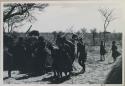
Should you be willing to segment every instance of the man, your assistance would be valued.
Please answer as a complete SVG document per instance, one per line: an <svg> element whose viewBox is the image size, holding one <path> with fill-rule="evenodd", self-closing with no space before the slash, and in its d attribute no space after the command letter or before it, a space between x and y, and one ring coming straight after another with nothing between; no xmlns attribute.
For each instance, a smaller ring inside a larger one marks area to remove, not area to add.
<svg viewBox="0 0 125 86"><path fill-rule="evenodd" d="M85 44L83 44L82 38L80 38L77 44L77 55L79 64L82 66L81 74L82 73L86 72L85 71L85 63L87 58L87 54L85 48Z"/></svg>

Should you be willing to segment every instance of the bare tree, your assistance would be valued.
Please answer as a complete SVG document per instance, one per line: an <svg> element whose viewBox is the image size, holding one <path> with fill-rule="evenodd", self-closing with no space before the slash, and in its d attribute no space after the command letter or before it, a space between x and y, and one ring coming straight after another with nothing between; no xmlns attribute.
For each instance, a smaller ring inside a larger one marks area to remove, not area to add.
<svg viewBox="0 0 125 86"><path fill-rule="evenodd" d="M92 34L93 42L94 47L95 45L95 38L97 31L95 27L94 29L92 29L90 30Z"/></svg>
<svg viewBox="0 0 125 86"><path fill-rule="evenodd" d="M115 9L100 9L98 10L103 17L104 19L104 46L105 44L105 38L107 29L110 23L116 19L116 16L115 18L113 14L114 10Z"/></svg>
<svg viewBox="0 0 125 86"><path fill-rule="evenodd" d="M21 3L23 4L19 3L12 3L10 4L9 2L8 4L4 4L3 19L3 23L9 24L8 25L8 32L11 32L13 30L14 26L17 26L14 24L18 23L22 23L21 22L27 19L31 22L34 18L35 19L34 15L33 17L32 14L32 10L37 9L41 10L40 11L44 9L44 8L48 6L48 4L46 3L42 4L28 3Z"/></svg>

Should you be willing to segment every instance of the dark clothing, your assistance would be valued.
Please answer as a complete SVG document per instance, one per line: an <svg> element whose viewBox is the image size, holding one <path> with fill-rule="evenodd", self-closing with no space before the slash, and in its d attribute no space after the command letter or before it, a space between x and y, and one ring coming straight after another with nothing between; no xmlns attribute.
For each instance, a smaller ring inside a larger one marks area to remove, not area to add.
<svg viewBox="0 0 125 86"><path fill-rule="evenodd" d="M105 55L106 51L104 45L100 45L100 55Z"/></svg>
<svg viewBox="0 0 125 86"><path fill-rule="evenodd" d="M54 71L57 71L58 70L58 66L59 56L59 49L55 47L54 46L52 50L51 48L51 57L52 55L53 62L52 66Z"/></svg>
<svg viewBox="0 0 125 86"><path fill-rule="evenodd" d="M117 46L116 45L112 45L112 49L111 47L112 51L112 56L114 59L115 61L116 59L120 54L117 50Z"/></svg>
<svg viewBox="0 0 125 86"><path fill-rule="evenodd" d="M45 47L45 42L41 42L43 43L40 42L36 44L38 45L36 46L38 46L35 52L35 59L34 57L35 63L35 69L39 72L44 70L45 68L46 59L48 54Z"/></svg>
<svg viewBox="0 0 125 86"><path fill-rule="evenodd" d="M67 44L69 47L68 52L71 58L73 64L75 57L75 45L71 42L67 40L66 39L65 44Z"/></svg>
<svg viewBox="0 0 125 86"><path fill-rule="evenodd" d="M64 44L65 45L61 48L59 48L58 54L59 56L58 61L57 65L58 63L57 68L57 70L61 72L68 72L72 71L72 64L70 56L68 52L70 51L68 51L70 47L68 45Z"/></svg>
<svg viewBox="0 0 125 86"><path fill-rule="evenodd" d="M35 58L36 58L35 53L37 52L35 52L37 48L36 46L38 42L39 41L35 38L30 37L28 38L27 39L25 45L26 50L25 55L26 53L26 68L27 72L31 72L31 73L35 71L36 69L35 70L36 66L35 63L36 65Z"/></svg>
<svg viewBox="0 0 125 86"><path fill-rule="evenodd" d="M79 53L79 54L78 58L84 60L85 62L87 58L87 54L85 49L85 45L84 45L81 43L77 43L77 53Z"/></svg>
<svg viewBox="0 0 125 86"><path fill-rule="evenodd" d="M84 71L85 71L86 67L85 69L85 60L83 59L78 59L79 64L81 65Z"/></svg>
<svg viewBox="0 0 125 86"><path fill-rule="evenodd" d="M18 68L21 72L25 66L25 51L24 47L22 43L17 43L16 47L15 45L14 48L13 52L14 62L15 63L17 70Z"/></svg>
<svg viewBox="0 0 125 86"><path fill-rule="evenodd" d="M34 52L33 49L33 45L30 37L27 37L25 41L25 57L26 55L25 59L26 65L25 64L25 69L28 73L31 72L32 72L32 70L33 64L32 66L33 60L32 53Z"/></svg>
<svg viewBox="0 0 125 86"><path fill-rule="evenodd" d="M13 58L12 53L8 52L10 51L5 51L4 49L4 59L3 57L4 61L4 70L8 70L8 77L11 77L11 71L14 70Z"/></svg>
<svg viewBox="0 0 125 86"><path fill-rule="evenodd" d="M75 41L74 39L70 39L70 40L74 45Z"/></svg>
<svg viewBox="0 0 125 86"><path fill-rule="evenodd" d="M83 45L83 44L79 42L78 44L77 42L77 49L78 61L79 63L83 68L85 72L85 63L87 58L87 54L85 49L85 45Z"/></svg>

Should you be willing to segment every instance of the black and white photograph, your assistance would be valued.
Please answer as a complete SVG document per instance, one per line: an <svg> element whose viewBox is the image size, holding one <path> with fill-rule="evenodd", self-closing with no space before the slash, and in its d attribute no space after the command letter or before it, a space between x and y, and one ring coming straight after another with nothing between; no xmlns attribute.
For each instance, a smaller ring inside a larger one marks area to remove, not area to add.
<svg viewBox="0 0 125 86"><path fill-rule="evenodd" d="M123 62L124 64L123 57L123 38L124 22L122 4L115 2L110 3L98 2L65 2L67 1L61 2L57 1L53 2L47 2L43 1L39 2L12 2L2 3L2 17L3 39L3 84L123 84Z"/></svg>

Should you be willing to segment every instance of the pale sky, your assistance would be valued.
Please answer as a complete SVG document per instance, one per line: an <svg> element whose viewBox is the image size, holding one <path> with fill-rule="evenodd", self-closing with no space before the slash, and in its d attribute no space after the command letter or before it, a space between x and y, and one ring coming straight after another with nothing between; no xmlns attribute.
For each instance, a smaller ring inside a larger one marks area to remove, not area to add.
<svg viewBox="0 0 125 86"><path fill-rule="evenodd" d="M74 27L72 29L75 31L77 31L84 27L88 29L87 30L89 33L90 29L97 28L97 31L103 31L103 18L99 12L98 9L100 8L104 8L115 9L114 13L112 14L116 17L118 17L118 18L110 23L108 29L107 27L107 31L111 31L111 32L115 31L118 32L122 32L124 28L123 10L121 5L118 3L49 3L49 6L47 7L42 11L35 10L32 14L34 15L37 20L32 23L28 23L24 25L24 26L17 30L23 32L27 30L27 27L28 29L30 25L34 25L32 26L32 30L37 30L41 32L51 32L56 30L57 31L67 31L70 27Z"/></svg>

